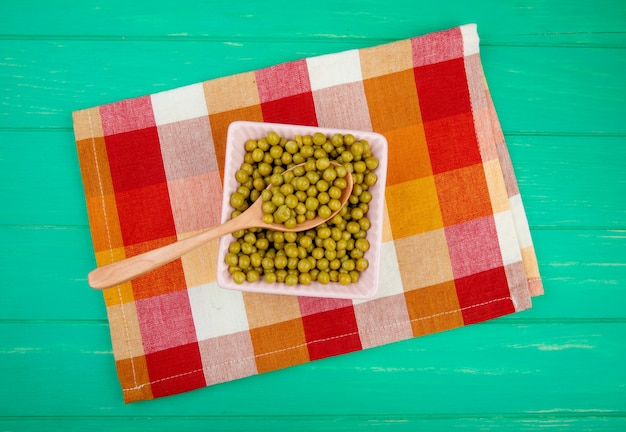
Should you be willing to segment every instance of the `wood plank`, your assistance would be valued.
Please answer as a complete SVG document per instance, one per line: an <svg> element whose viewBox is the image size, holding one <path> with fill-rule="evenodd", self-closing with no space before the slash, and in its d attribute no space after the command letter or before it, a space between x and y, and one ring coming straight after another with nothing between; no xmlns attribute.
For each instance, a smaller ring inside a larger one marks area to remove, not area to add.
<svg viewBox="0 0 626 432"><path fill-rule="evenodd" d="M616 198L626 195L626 148L622 137L528 136L507 136L507 140L531 228L601 228L626 229L626 200ZM34 131L0 130L0 193L3 197L4 208L0 215L0 225L87 225L87 214L73 135L71 131Z"/></svg>
<svg viewBox="0 0 626 432"><path fill-rule="evenodd" d="M625 137L543 136L506 136L509 150L530 225L535 228L553 228L558 229L600 227L619 229L626 229L626 199L619 198L626 196L626 154Z"/></svg>
<svg viewBox="0 0 626 432"><path fill-rule="evenodd" d="M410 430L447 431L456 429L514 431L553 429L607 431L626 430L625 314L626 285L626 170L625 121L626 20L623 0L507 0L476 2L453 0L446 2L323 0L311 2L239 0L237 6L219 1L165 2L34 0L26 2L0 2L0 221L0 277L4 288L0 308L0 431L139 430L144 431L243 430ZM116 376L102 297L87 287L85 275L94 264L71 128L70 111L300 58L383 43L470 22L478 22L485 72L504 127L532 230L546 289L531 310L481 324L317 362L146 403L124 406Z"/></svg>
<svg viewBox="0 0 626 432"><path fill-rule="evenodd" d="M92 36L127 39L153 37L183 40L200 39L233 41L265 35L265 39L373 39L388 40L405 38L476 21L486 44L546 43L567 44L624 44L626 27L623 17L623 4L618 0L572 0L565 2L529 0L522 3L512 0L493 2L467 2L463 0L453 0L446 2L413 2L390 0L377 9L365 7L362 1L353 0L349 1L322 0L314 2L273 1L272 7L254 0L240 0L236 11L230 3L219 1L193 2L193 7L171 7L170 3L160 0L151 2L148 8L143 2L110 1L96 6L87 2L64 1L52 3L41 0L32 2L12 2L3 4L0 19L3 37L80 38ZM302 21L286 25L280 24L293 21L293 17L302 17Z"/></svg>
<svg viewBox="0 0 626 432"><path fill-rule="evenodd" d="M167 417L161 416L139 417L105 417L99 416L53 417L14 417L0 418L0 428L7 431L38 432L53 430L68 432L78 432L102 430L121 432L147 432L166 431L205 432L209 430L222 432L249 431L262 431L339 432L369 430L398 432L424 430L431 432L448 432L455 429L509 432L535 431L544 429L604 432L614 432L626 429L626 418L618 414L609 416L601 411L591 411L575 413L505 413L472 415L460 414L446 416L440 415L374 415L360 414L336 416L307 416L303 415L291 416L227 416Z"/></svg>
<svg viewBox="0 0 626 432"><path fill-rule="evenodd" d="M16 225L63 226L88 225L85 199L77 153L73 132L66 130L30 131L0 130L0 194L3 200L3 208L0 212L0 224Z"/></svg>
<svg viewBox="0 0 626 432"><path fill-rule="evenodd" d="M0 364L2 368L0 391L0 416L102 416L106 417L197 416L217 417L250 416L347 416L358 414L381 417L466 415L493 417L497 414L527 413L560 415L593 413L596 417L624 417L626 410L623 388L626 383L626 371L622 366L626 348L623 342L626 323L616 323L492 325L482 324L314 362L300 366L227 383L146 403L123 405L113 365L106 325L38 322L2 322L0 326Z"/></svg>
<svg viewBox="0 0 626 432"><path fill-rule="evenodd" d="M101 295L87 286L86 275L95 265L87 227L0 227L0 236L12 247L0 249L0 262L6 263L1 272L3 282L14 289L6 290L0 303L0 317L6 319L29 320L106 320L106 314ZM623 306L626 302L626 258L623 252L626 248L626 235L625 231L601 230L594 231L580 230L538 230L532 232L538 256L540 269L544 282L546 295L533 299L533 309L507 317L506 320L529 322L552 320L613 320L626 318L626 312ZM28 291L29 302L24 301L24 290ZM33 266L36 270L28 270L28 266Z"/></svg>
<svg viewBox="0 0 626 432"><path fill-rule="evenodd" d="M289 60L374 45L371 40L339 40L331 42L314 39L304 44L294 41L245 41L233 44L218 42L122 41L48 40L42 41L0 40L0 51L4 56L0 87L4 89L4 115L0 116L0 128L71 128L71 111L131 97L144 95L239 72L249 71ZM626 132L623 103L626 98L626 83L616 71L626 70L626 57L621 49L603 48L519 47L485 46L482 50L483 66L506 133L587 135L604 134L624 136Z"/></svg>

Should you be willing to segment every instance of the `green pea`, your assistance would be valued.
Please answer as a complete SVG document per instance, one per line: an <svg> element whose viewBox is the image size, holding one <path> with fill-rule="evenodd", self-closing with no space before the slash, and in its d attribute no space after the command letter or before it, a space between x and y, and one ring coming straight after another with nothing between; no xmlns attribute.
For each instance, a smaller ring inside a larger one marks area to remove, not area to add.
<svg viewBox="0 0 626 432"><path fill-rule="evenodd" d="M325 257L323 257L316 260L316 266L319 270L324 271L328 269L329 269L330 263L329 259Z"/></svg>
<svg viewBox="0 0 626 432"><path fill-rule="evenodd" d="M288 206L283 204L279 206L274 214L274 218L278 223L282 223L288 220L291 216L291 211Z"/></svg>
<svg viewBox="0 0 626 432"><path fill-rule="evenodd" d="M298 202L298 203L294 209L297 215L303 215L306 213L307 209L304 203L302 202Z"/></svg>
<svg viewBox="0 0 626 432"><path fill-rule="evenodd" d="M316 165L317 170L323 171L329 168L330 166L330 160L326 157L321 157L323 158L316 159L315 165ZM325 151L322 150L324 153L325 155Z"/></svg>
<svg viewBox="0 0 626 432"><path fill-rule="evenodd" d="M332 144L336 147L342 146L344 142L344 139L342 134L336 133L331 136L331 140Z"/></svg>
<svg viewBox="0 0 626 432"><path fill-rule="evenodd" d="M266 270L273 269L274 267L274 261L272 258L265 256L262 260L261 266Z"/></svg>
<svg viewBox="0 0 626 432"><path fill-rule="evenodd" d="M294 185L295 189L301 191L305 191L309 188L310 184L309 180L305 177L297 177L297 178Z"/></svg>
<svg viewBox="0 0 626 432"><path fill-rule="evenodd" d="M229 253L236 254L237 254L240 252L241 248L241 246L239 242L238 241L234 241L229 244Z"/></svg>
<svg viewBox="0 0 626 432"><path fill-rule="evenodd" d="M330 197L330 198L335 199L335 200L340 198L342 194L342 189L336 186L333 186L329 188L328 193Z"/></svg>
<svg viewBox="0 0 626 432"><path fill-rule="evenodd" d="M317 196L319 192L315 185L311 185L306 191L306 195L309 197L315 197Z"/></svg>
<svg viewBox="0 0 626 432"><path fill-rule="evenodd" d="M307 210L316 211L319 206L319 202L317 198L313 197L308 197L306 201L305 202L305 206Z"/></svg>
<svg viewBox="0 0 626 432"><path fill-rule="evenodd" d="M279 190L282 194L286 196L290 195L294 193L294 189L292 185L288 183L284 183L286 184L281 185L279 189Z"/></svg>
<svg viewBox="0 0 626 432"><path fill-rule="evenodd" d="M298 152L299 148L298 144L294 141L288 141L285 145L285 149L288 153L292 155Z"/></svg>
<svg viewBox="0 0 626 432"><path fill-rule="evenodd" d="M378 159L377 159L374 157L366 157L365 160L366 167L370 170L374 170L378 167L379 163Z"/></svg>
<svg viewBox="0 0 626 432"><path fill-rule="evenodd" d="M354 259L358 259L363 257L364 256L364 252L359 249L355 248L350 251L350 258Z"/></svg>
<svg viewBox="0 0 626 432"><path fill-rule="evenodd" d="M261 198L266 202L271 201L272 195L273 197L273 193L271 190L265 189L261 192Z"/></svg>
<svg viewBox="0 0 626 432"><path fill-rule="evenodd" d="M283 269L287 266L288 260L288 258L284 255L278 255L280 256L276 256L274 260L274 266L278 269Z"/></svg>
<svg viewBox="0 0 626 432"><path fill-rule="evenodd" d="M352 209L350 215L353 220L357 220L361 219L364 215L364 213L362 209L358 207L356 207Z"/></svg>
<svg viewBox="0 0 626 432"><path fill-rule="evenodd" d="M331 211L332 212L339 210L341 207L341 202L337 199L332 199L328 202L327 206ZM329 217L331 215L329 214L325 217Z"/></svg>
<svg viewBox="0 0 626 432"><path fill-rule="evenodd" d="M369 219L370 218L364 217L360 219L359 219L358 223L361 229L365 231L366 231L371 227L371 223Z"/></svg>
<svg viewBox="0 0 626 432"><path fill-rule="evenodd" d="M249 173L242 169L239 169L235 174L235 178L239 183L243 183L247 181L249 177Z"/></svg>
<svg viewBox="0 0 626 432"><path fill-rule="evenodd" d="M341 267L342 269L347 271L351 271L355 269L355 264L354 260L350 259L346 259L346 260L342 262Z"/></svg>
<svg viewBox="0 0 626 432"><path fill-rule="evenodd" d="M245 274L241 271L237 271L232 274L233 281L238 284L241 284L245 282L246 280L246 274Z"/></svg>
<svg viewBox="0 0 626 432"><path fill-rule="evenodd" d="M341 153L341 158L344 163L350 163L354 159L354 155L350 152L349 151L345 151Z"/></svg>
<svg viewBox="0 0 626 432"><path fill-rule="evenodd" d="M339 177L334 180L333 185L339 189L342 190L346 189L347 185L347 181L346 179L342 177Z"/></svg>
<svg viewBox="0 0 626 432"><path fill-rule="evenodd" d="M285 282L286 278L288 274L286 270L282 269L280 270L278 270L274 273L276 274L277 282Z"/></svg>
<svg viewBox="0 0 626 432"><path fill-rule="evenodd" d="M319 145L321 145L326 142L326 137L323 133L319 132L315 132L317 133L314 133L312 139L314 144Z"/></svg>
<svg viewBox="0 0 626 432"><path fill-rule="evenodd" d="M306 159L313 157L314 153L314 149L312 146L308 145L304 145L300 150L301 155Z"/></svg>
<svg viewBox="0 0 626 432"><path fill-rule="evenodd" d="M335 251L336 249L336 242L335 240L331 238L326 238L323 243L325 250L330 251Z"/></svg>
<svg viewBox="0 0 626 432"><path fill-rule="evenodd" d="M325 219L331 216L332 212L328 205L324 204L325 205L320 206L318 210L318 214L321 218ZM330 205L330 200L329 203Z"/></svg>
<svg viewBox="0 0 626 432"><path fill-rule="evenodd" d="M309 275L311 276L312 281L317 281L317 278L320 272L317 268L313 268L309 271Z"/></svg>
<svg viewBox="0 0 626 432"><path fill-rule="evenodd" d="M354 168L354 171L357 173L364 173L367 168L367 167L364 161L358 161L353 164Z"/></svg>
<svg viewBox="0 0 626 432"><path fill-rule="evenodd" d="M281 163L288 165L291 163L293 158L291 153L287 152L283 152L283 153L280 159Z"/></svg>
<svg viewBox="0 0 626 432"><path fill-rule="evenodd" d="M250 265L253 267L260 267L262 263L262 259L261 255L257 252L250 255Z"/></svg>
<svg viewBox="0 0 626 432"><path fill-rule="evenodd" d="M317 282L322 283L320 284L327 285L329 282L330 284L330 276L328 272L320 271L320 272L317 276Z"/></svg>
<svg viewBox="0 0 626 432"><path fill-rule="evenodd" d="M225 262L230 266L237 266L238 264L239 259L236 253L228 253L225 258Z"/></svg>
<svg viewBox="0 0 626 432"><path fill-rule="evenodd" d="M300 261L299 259L298 265L297 267L299 272L304 273L306 273L310 271L311 267L311 263L306 259L301 259Z"/></svg>
<svg viewBox="0 0 626 432"><path fill-rule="evenodd" d="M307 272L303 273L299 273L301 274L298 276L298 282L303 285L308 285L312 282L312 278L311 275Z"/></svg>
<svg viewBox="0 0 626 432"><path fill-rule="evenodd" d="M360 156L363 154L364 148L363 144L361 142L357 141L350 146L350 152L355 156Z"/></svg>
<svg viewBox="0 0 626 432"><path fill-rule="evenodd" d="M244 242L245 242L249 244L254 245L256 241L256 236L254 233L250 232L249 232L245 234L243 238Z"/></svg>
<svg viewBox="0 0 626 432"><path fill-rule="evenodd" d="M259 148L257 148L253 150L251 154L252 160L257 163L262 161L263 160L265 155L264 151Z"/></svg>
<svg viewBox="0 0 626 432"><path fill-rule="evenodd" d="M285 241L289 243L295 243L297 240L298 234L294 232L287 232L283 233Z"/></svg>
<svg viewBox="0 0 626 432"><path fill-rule="evenodd" d="M321 177L320 174L319 175L317 171L307 171L305 176L309 181L311 185L313 185L317 184Z"/></svg>
<svg viewBox="0 0 626 432"><path fill-rule="evenodd" d="M305 164L304 169L309 173L315 173L317 168L315 159L309 159Z"/></svg>
<svg viewBox="0 0 626 432"><path fill-rule="evenodd" d="M337 177L342 178L346 177L347 173L347 170L345 166L341 165L335 167L335 170Z"/></svg>
<svg viewBox="0 0 626 432"><path fill-rule="evenodd" d="M247 255L240 255L238 258L238 267L239 267L244 270L248 269L250 265L250 257Z"/></svg>
<svg viewBox="0 0 626 432"><path fill-rule="evenodd" d="M331 183L338 177L337 170L335 167L329 167L325 169L324 170L322 176L322 177L326 182Z"/></svg>
<svg viewBox="0 0 626 432"><path fill-rule="evenodd" d="M262 209L265 214L271 214L275 212L277 208L277 206L271 201L264 201L262 205Z"/></svg>
<svg viewBox="0 0 626 432"><path fill-rule="evenodd" d="M273 131L270 131L267 135L266 139L269 144L274 145L278 144L280 141L280 136L277 132Z"/></svg>
<svg viewBox="0 0 626 432"><path fill-rule="evenodd" d="M360 238L356 240L355 244L356 248L364 252L368 250L369 250L370 246L369 242L364 238Z"/></svg>
<svg viewBox="0 0 626 432"><path fill-rule="evenodd" d="M299 241L299 245L306 249L307 248L308 248L313 244L313 240L310 236L306 235L305 235L301 237Z"/></svg>
<svg viewBox="0 0 626 432"><path fill-rule="evenodd" d="M269 247L269 241L265 238L258 238L255 244L258 250L264 251L268 249Z"/></svg>
<svg viewBox="0 0 626 432"><path fill-rule="evenodd" d="M317 189L320 193L328 191L328 190L330 186L329 182L327 180L323 179L324 180L318 180L317 184L316 182L316 187Z"/></svg>
<svg viewBox="0 0 626 432"><path fill-rule="evenodd" d="M230 203L234 208L238 208L244 205L245 199L241 193L237 192L236 192L231 195L230 199Z"/></svg>
<svg viewBox="0 0 626 432"><path fill-rule="evenodd" d="M359 280L359 272L357 271L350 271L349 274L351 279L351 283L357 283Z"/></svg>
<svg viewBox="0 0 626 432"><path fill-rule="evenodd" d="M259 177L260 178L255 178L253 181L253 188L260 192L261 191L267 187L267 186L263 178Z"/></svg>
<svg viewBox="0 0 626 432"><path fill-rule="evenodd" d="M338 280L341 285L347 285L351 283L352 283L352 279L349 274L345 273L340 273L338 277Z"/></svg>
<svg viewBox="0 0 626 432"><path fill-rule="evenodd" d="M370 173L365 174L364 181L365 184L369 186L373 186L377 181L378 179L376 174L372 172L368 172Z"/></svg>

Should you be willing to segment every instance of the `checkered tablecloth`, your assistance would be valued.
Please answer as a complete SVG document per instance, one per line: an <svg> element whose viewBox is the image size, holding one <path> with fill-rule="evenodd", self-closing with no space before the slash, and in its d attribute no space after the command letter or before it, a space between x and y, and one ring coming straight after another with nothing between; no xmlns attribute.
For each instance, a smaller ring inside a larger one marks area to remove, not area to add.
<svg viewBox="0 0 626 432"><path fill-rule="evenodd" d="M160 397L474 323L527 309L532 295L542 294L542 287L530 233L509 155L483 73L475 24L386 44L304 59L75 112L74 127L97 265L103 265L182 239L219 223L227 127L235 119L308 125L380 132L388 139L389 150L379 294L371 300L344 300L245 293L221 289L215 281L218 240L135 280L104 291L116 366L126 403Z"/></svg>

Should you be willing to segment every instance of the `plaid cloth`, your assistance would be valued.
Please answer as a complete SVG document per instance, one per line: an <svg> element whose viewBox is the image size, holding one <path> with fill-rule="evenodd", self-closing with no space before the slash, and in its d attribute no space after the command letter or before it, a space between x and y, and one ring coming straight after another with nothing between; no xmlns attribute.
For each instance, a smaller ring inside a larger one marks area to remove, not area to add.
<svg viewBox="0 0 626 432"><path fill-rule="evenodd" d="M359 301L244 293L222 289L215 284L218 240L134 281L104 291L116 364L125 402L155 398L487 320L531 307L530 297L543 292L530 232L506 145L486 84L479 55L479 41L474 24L369 48L313 57L75 112L73 120L97 265L107 264L187 237L219 223L227 127L235 119L376 131L385 135L390 143L379 294L374 299Z"/></svg>

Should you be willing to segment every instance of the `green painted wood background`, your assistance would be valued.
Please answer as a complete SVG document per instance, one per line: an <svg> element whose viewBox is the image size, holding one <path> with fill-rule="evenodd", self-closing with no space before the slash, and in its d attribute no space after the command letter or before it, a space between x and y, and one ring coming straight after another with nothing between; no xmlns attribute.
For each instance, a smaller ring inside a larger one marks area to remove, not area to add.
<svg viewBox="0 0 626 432"><path fill-rule="evenodd" d="M0 0L0 327L0 431L87 430L193 431L362 430L426 431L473 430L533 430L626 431L626 100L626 4L625 0L357 1L240 1ZM376 45L473 22L478 23L484 68L506 136L528 215L547 294L535 300L533 310L469 327L316 362L155 401L123 405L116 376L102 297L87 287L86 274L94 265L71 123L71 111L314 55Z"/></svg>

